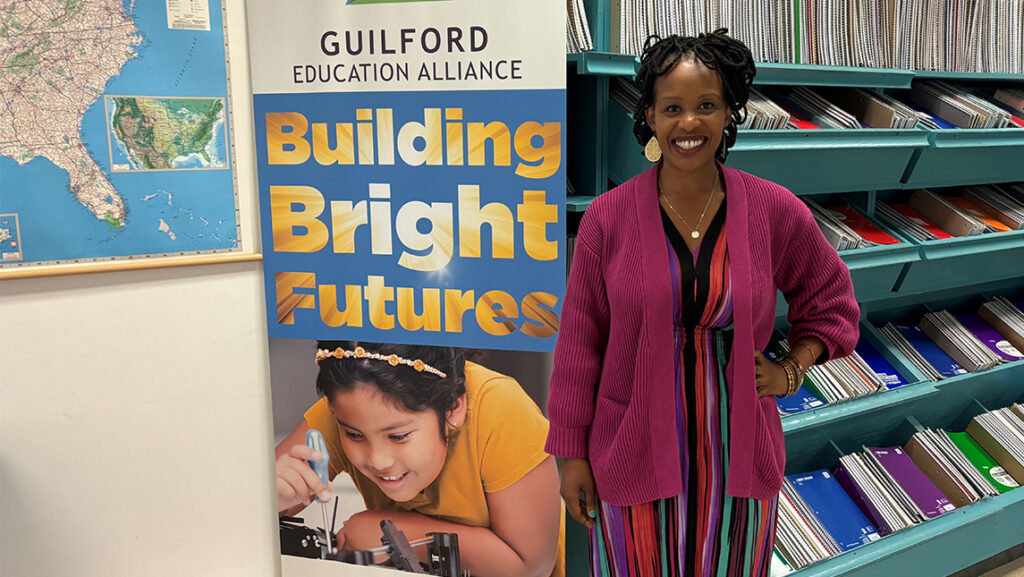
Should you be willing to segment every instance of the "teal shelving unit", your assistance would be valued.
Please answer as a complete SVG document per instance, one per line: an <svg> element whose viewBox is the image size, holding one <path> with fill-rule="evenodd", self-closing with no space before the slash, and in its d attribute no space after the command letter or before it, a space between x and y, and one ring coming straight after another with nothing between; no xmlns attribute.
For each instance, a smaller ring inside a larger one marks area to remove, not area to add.
<svg viewBox="0 0 1024 577"><path fill-rule="evenodd" d="M783 418L789 474L833 465L838 457L866 446L903 445L921 426L962 431L976 414L1024 400L1024 360L934 383L927 380L876 328L888 321L916 322L929 310L976 311L978 304L995 295L1024 296L1024 230L923 243L901 235L879 221L874 207L878 200L904 200L913 189L1024 181L1024 129L948 130L880 130L742 131L727 164L781 184L800 196L821 200L841 197L900 240L901 244L840 252L849 269L862 311L861 334L910 383L900 388ZM637 56L609 53L611 1L586 0L587 13L596 51L567 57L569 150L567 170L577 193L567 199L567 210L578 217L598 195L650 167L633 138L631 113L609 98L613 77L633 77L640 64ZM795 577L885 577L904 574L935 576L953 573L1024 542L1024 492L1023 488L980 502L797 571ZM935 79L988 85L1024 87L1024 75L959 73L759 63L755 86L784 85L865 87L896 91L910 89L915 81ZM582 577L588 573L586 531L570 519L567 534L567 577ZM786 303L779 297L776 313L780 326L785 325Z"/></svg>

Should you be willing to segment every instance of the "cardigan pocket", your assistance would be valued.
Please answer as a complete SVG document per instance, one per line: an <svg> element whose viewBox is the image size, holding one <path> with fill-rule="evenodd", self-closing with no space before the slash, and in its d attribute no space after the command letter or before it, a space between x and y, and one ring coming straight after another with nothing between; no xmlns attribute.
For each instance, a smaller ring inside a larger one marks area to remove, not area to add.
<svg viewBox="0 0 1024 577"><path fill-rule="evenodd" d="M754 477L763 480L766 486L777 486L781 489L781 482L785 468L785 452L781 420L778 414L777 404L772 396L758 398L758 408L756 418L756 428L754 448Z"/></svg>

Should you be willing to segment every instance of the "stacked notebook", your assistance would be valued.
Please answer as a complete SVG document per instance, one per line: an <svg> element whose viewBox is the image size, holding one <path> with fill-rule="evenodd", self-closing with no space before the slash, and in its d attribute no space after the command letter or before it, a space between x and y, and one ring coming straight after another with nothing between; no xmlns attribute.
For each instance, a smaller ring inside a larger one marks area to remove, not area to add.
<svg viewBox="0 0 1024 577"><path fill-rule="evenodd" d="M649 34L690 36L724 27L750 47L756 62L797 62L806 64L978 72L1017 73L1024 71L1024 6L1019 2L937 2L929 0L894 0L887 2L872 0L751 0L744 2L729 0L612 0L611 5L611 49L616 52L639 55Z"/></svg>
<svg viewBox="0 0 1024 577"><path fill-rule="evenodd" d="M820 365L814 365L807 371L802 389L794 397L805 397L812 392L820 401L830 404L864 396L888 389L886 379L892 380L895 370L878 355L873 359L885 376L879 374L874 367L866 362L859 351L873 349L866 343L862 342L850 356L830 360ZM789 344L785 339L781 339L776 346L778 355L786 355L789 351ZM780 404L780 410L786 415L792 412L784 412Z"/></svg>
<svg viewBox="0 0 1024 577"><path fill-rule="evenodd" d="M952 238L952 236L909 204L877 202L876 210L879 217L891 226L917 240L927 241Z"/></svg>
<svg viewBox="0 0 1024 577"><path fill-rule="evenodd" d="M751 89L749 99L746 106L748 114L746 120L737 127L741 130L750 129L764 130L773 129L784 129L790 127L790 114L777 104L756 90Z"/></svg>
<svg viewBox="0 0 1024 577"><path fill-rule="evenodd" d="M791 487L785 484L778 497L778 513L776 529L776 547L786 564L793 569L798 569L832 556L830 548L821 537L811 523L812 516L806 510L799 507L795 492Z"/></svg>
<svg viewBox="0 0 1024 577"><path fill-rule="evenodd" d="M986 100L961 87L942 81L923 81L914 83L909 97L912 101L928 111L959 128L1004 128L1017 125L1012 121L1012 115L1001 107Z"/></svg>
<svg viewBox="0 0 1024 577"><path fill-rule="evenodd" d="M956 505L928 478L901 447L891 447L864 447L863 451L841 457L833 472L839 483L884 536L956 509Z"/></svg>
<svg viewBox="0 0 1024 577"><path fill-rule="evenodd" d="M828 470L823 469L807 473L787 476L779 499L779 514L776 532L776 545L784 565L795 569L868 543L879 538L878 532Z"/></svg>
<svg viewBox="0 0 1024 577"><path fill-rule="evenodd" d="M945 432L949 438L968 460L999 493L1004 493L1020 486L1018 482L1006 472L992 456L982 448L967 431L963 432Z"/></svg>
<svg viewBox="0 0 1024 577"><path fill-rule="evenodd" d="M929 380L935 381L960 375L968 372L947 354L919 327L907 324L890 322L880 327L880 331L894 347L898 350Z"/></svg>
<svg viewBox="0 0 1024 577"><path fill-rule="evenodd" d="M964 197L974 204L978 208L1011 230L1017 230L1024 229L1024 187L1018 184L1011 184L1007 185L987 185L968 187L964 190Z"/></svg>
<svg viewBox="0 0 1024 577"><path fill-rule="evenodd" d="M849 205L844 203L834 203L824 206L807 199L805 200L825 238L838 251L882 245L900 244L899 241L871 222L865 216Z"/></svg>
<svg viewBox="0 0 1024 577"><path fill-rule="evenodd" d="M593 45L590 33L586 14L585 5L583 0L567 0L566 39L566 53L578 53L593 50Z"/></svg>
<svg viewBox="0 0 1024 577"><path fill-rule="evenodd" d="M992 300L983 304L979 309L978 314L1006 340L1006 344L996 345L1001 349L1012 346L1014 353L1009 354L1024 353L1024 306L1024 302L1015 304L1002 297L997 297Z"/></svg>
<svg viewBox="0 0 1024 577"><path fill-rule="evenodd" d="M612 79L610 86L610 95L612 99L621 105L624 109L630 113L634 111L641 96L641 92L632 79L620 77L616 77Z"/></svg>
<svg viewBox="0 0 1024 577"><path fill-rule="evenodd" d="M960 323L950 312L944 310L925 314L918 326L929 338L962 367L971 372L986 370L1004 362L1001 356L992 351L990 347L983 343L969 330Z"/></svg>
<svg viewBox="0 0 1024 577"><path fill-rule="evenodd" d="M905 446L905 451L924 473L958 507L968 505L985 497L998 495L1000 492L954 443L945 431L927 429L915 434Z"/></svg>
<svg viewBox="0 0 1024 577"><path fill-rule="evenodd" d="M992 411L976 416L967 427L967 433L1019 484L1024 482L1024 406L1018 404L1011 407Z"/></svg>
<svg viewBox="0 0 1024 577"><path fill-rule="evenodd" d="M888 203L877 203L878 214L891 225L921 241L927 241L955 237L972 236L985 233L1002 232L1015 229L1024 224L1024 205L995 187L971 187L964 189L961 196L954 195L959 191L954 190L951 195L941 194L925 189L913 190L908 204Z"/></svg>

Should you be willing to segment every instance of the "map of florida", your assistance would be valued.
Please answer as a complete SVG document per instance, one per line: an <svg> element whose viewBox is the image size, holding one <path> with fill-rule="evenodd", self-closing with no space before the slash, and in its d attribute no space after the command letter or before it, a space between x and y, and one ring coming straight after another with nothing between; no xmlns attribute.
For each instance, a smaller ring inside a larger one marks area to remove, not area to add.
<svg viewBox="0 0 1024 577"><path fill-rule="evenodd" d="M135 49L143 40L132 19L128 17L120 0L23 0L2 3L0 10L0 155L11 157L21 165L38 156L46 158L69 174L71 191L80 203L113 228L124 227L125 203L87 150L81 138L82 120L86 111L101 95L109 79L118 75L126 62L136 57Z"/></svg>
<svg viewBox="0 0 1024 577"><path fill-rule="evenodd" d="M222 162L210 156L207 146L213 142L216 127L223 117L224 106L220 99L203 98L107 97L114 104L111 123L115 136L128 152L129 159L135 169L171 169L195 156L204 167L224 166Z"/></svg>

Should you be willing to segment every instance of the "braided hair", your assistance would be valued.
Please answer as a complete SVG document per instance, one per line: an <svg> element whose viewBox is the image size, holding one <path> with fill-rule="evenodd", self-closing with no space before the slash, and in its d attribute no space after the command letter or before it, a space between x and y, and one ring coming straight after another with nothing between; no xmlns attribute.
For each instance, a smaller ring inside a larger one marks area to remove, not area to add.
<svg viewBox="0 0 1024 577"><path fill-rule="evenodd" d="M646 119L646 111L654 105L655 80L671 71L684 56L691 54L708 68L717 71L722 81L725 102L732 112L732 122L725 128L724 148L716 151L716 159L723 163L728 150L735 144L738 125L743 123L747 116L746 105L756 71L752 53L744 43L727 35L727 29L721 28L711 33L702 33L697 37L685 37L674 35L663 38L653 34L647 39L641 59L641 65L636 77L636 83L641 91L641 96L635 107L633 133L641 145L645 145L654 134Z"/></svg>

